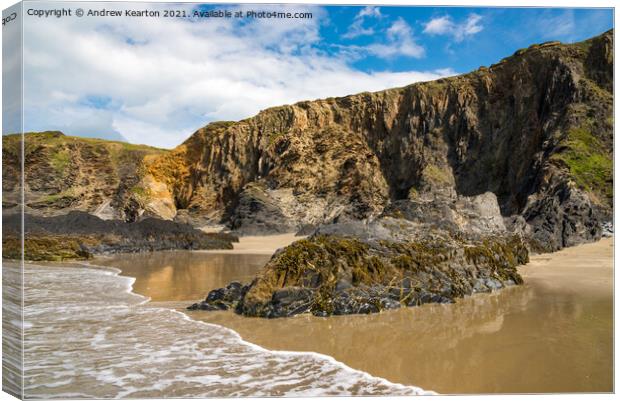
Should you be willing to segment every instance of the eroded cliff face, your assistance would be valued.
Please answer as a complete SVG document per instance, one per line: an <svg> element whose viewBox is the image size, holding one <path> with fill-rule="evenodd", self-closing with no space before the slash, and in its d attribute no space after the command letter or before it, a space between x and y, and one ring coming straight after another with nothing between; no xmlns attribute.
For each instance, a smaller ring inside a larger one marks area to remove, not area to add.
<svg viewBox="0 0 620 401"><path fill-rule="evenodd" d="M458 207L459 202L488 203L490 192L498 201L484 210L499 210L509 229L532 236L552 250L601 236L600 221L610 218L612 201L613 87L613 31L571 46L555 42L531 46L493 65L465 75L378 92L306 102L269 109L243 121L213 123L201 129L170 154L150 157L147 163L149 174L141 181L146 193L157 193L145 206L158 210L165 201L169 215L186 208L184 215L205 222L222 222L243 233L268 233L298 230L344 219L374 219L389 210L391 214L417 206L436 211Z"/></svg>
<svg viewBox="0 0 620 401"><path fill-rule="evenodd" d="M145 212L141 208L141 199L145 197L142 187L138 185L143 177L143 159L148 155L160 155L166 151L146 146L86 138L70 137L56 131L50 131L23 135L3 135L3 213L19 213L20 194L21 166L20 156L23 146L24 162L24 190L25 212L34 215L50 216L66 214L72 211L84 211L105 219L137 220L138 214Z"/></svg>

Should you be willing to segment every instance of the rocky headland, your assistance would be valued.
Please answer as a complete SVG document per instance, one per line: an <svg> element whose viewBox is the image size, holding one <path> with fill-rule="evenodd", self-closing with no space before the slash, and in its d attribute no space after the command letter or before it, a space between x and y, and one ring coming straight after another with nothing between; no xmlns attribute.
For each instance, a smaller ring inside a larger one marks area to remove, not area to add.
<svg viewBox="0 0 620 401"><path fill-rule="evenodd" d="M58 132L25 134L24 208L28 214L46 219L75 210L131 225L153 218L195 226L220 225L241 236L295 232L310 236L276 253L261 273L249 284L232 283L191 308L229 309L251 316L275 317L310 312L320 315L375 312L384 309L430 302L449 302L460 296L522 283L514 267L528 260L528 251L548 252L601 238L613 215L613 30L591 39L571 45L553 42L530 46L494 64L463 75L377 92L304 102L267 109L243 121L209 123L171 151L104 141L68 137ZM20 137L3 137L3 185L5 214L18 210Z"/></svg>
<svg viewBox="0 0 620 401"><path fill-rule="evenodd" d="M232 242L237 241L237 236L221 233L206 233L186 223L171 221L155 214L140 215L136 208L144 195L136 185L139 181L144 159L149 156L164 154L165 150L145 146L87 138L70 137L56 131L24 134L24 136L11 134L3 137L3 258L21 259L21 233L22 229L20 200L21 194L21 148L23 144L25 161L24 188L24 258L28 260L48 260L87 259L101 254L181 249L232 249Z"/></svg>

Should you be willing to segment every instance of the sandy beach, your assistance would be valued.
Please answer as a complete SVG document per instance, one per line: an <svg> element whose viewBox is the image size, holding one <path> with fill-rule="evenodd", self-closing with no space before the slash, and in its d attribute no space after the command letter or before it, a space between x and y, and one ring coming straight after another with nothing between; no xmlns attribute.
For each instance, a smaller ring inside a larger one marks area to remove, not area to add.
<svg viewBox="0 0 620 401"><path fill-rule="evenodd" d="M270 258L271 250L297 238L290 236L268 237L263 249L259 238L243 238L235 250L211 252L158 252L150 254L120 255L104 263L119 267L125 275L136 277L134 292L151 297L152 306L171 308L184 312L192 319L212 323L233 329L245 340L271 350L310 351L331 356L351 367L391 381L444 393L612 392L613 320L613 239L609 238L554 253L532 256L529 265L519 267L526 284L490 294L477 294L448 305L431 304L368 315L355 315L320 318L308 315L279 319L246 318L230 312L185 311L185 307L202 298L212 289L218 288L233 280L248 282Z"/></svg>
<svg viewBox="0 0 620 401"><path fill-rule="evenodd" d="M198 252L222 254L243 254L266 255L271 255L278 249L286 246L295 241L305 238L305 236L297 236L293 233L282 234L265 236L244 236L239 238L239 242L233 244L234 249L230 250L214 250L196 251Z"/></svg>
<svg viewBox="0 0 620 401"><path fill-rule="evenodd" d="M609 297L613 292L613 238L605 238L595 243L582 245L565 249L555 253L532 256L530 263L519 268L520 273L529 285L544 287L550 291L560 291L575 294L586 294L597 297Z"/></svg>

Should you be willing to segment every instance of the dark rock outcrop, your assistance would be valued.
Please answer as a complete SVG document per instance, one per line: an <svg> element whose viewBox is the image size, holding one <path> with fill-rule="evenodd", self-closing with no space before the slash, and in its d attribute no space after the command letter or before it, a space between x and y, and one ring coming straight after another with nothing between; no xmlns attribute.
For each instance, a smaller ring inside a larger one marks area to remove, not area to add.
<svg viewBox="0 0 620 401"><path fill-rule="evenodd" d="M117 220L104 220L84 212L75 211L65 215L48 217L24 215L24 257L28 260L56 260L89 258L96 254L182 249L232 249L232 242L238 240L235 236L224 234L207 234L188 225L154 218L148 218L132 224ZM21 215L8 215L3 218L3 258L21 258L21 244L20 239Z"/></svg>

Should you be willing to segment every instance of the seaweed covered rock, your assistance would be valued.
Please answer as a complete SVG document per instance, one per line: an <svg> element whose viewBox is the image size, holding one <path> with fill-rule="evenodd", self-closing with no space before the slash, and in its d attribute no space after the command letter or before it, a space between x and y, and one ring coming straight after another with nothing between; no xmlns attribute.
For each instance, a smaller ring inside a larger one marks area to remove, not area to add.
<svg viewBox="0 0 620 401"><path fill-rule="evenodd" d="M249 288L249 285L243 285L240 283L235 281L228 284L226 287L217 289L210 291L204 302L193 304L186 309L193 310L199 309L212 311L215 310L227 310L240 301L247 292Z"/></svg>
<svg viewBox="0 0 620 401"><path fill-rule="evenodd" d="M242 315L272 318L289 316L308 312L320 316L366 313L375 313L383 310L429 303L451 303L457 298L479 292L486 292L521 283L522 279L516 269L516 265L528 263L528 251L522 239L516 236L490 238L464 239L437 232L415 240L397 241L375 238L362 240L348 236L318 234L294 243L276 253L258 276L247 286L236 285L212 291L203 302L192 305L189 309L215 310L232 309Z"/></svg>

